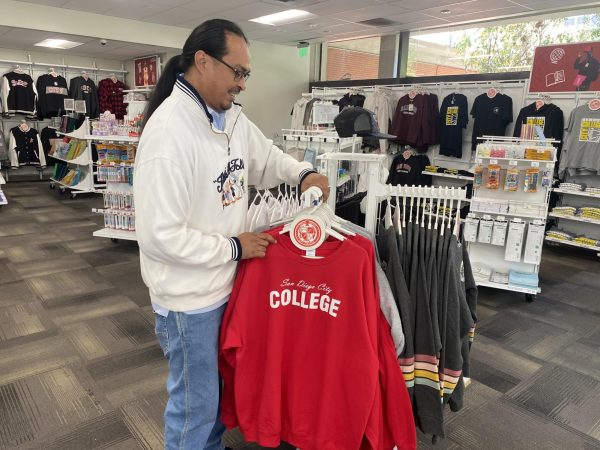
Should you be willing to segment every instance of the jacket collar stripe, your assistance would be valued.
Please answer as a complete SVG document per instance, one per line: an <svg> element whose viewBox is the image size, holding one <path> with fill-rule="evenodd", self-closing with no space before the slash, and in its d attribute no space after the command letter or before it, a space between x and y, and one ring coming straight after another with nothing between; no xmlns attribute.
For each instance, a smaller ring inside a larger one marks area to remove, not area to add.
<svg viewBox="0 0 600 450"><path fill-rule="evenodd" d="M211 124L213 123L213 117L209 112L204 101L197 92L195 88L183 77L183 74L179 74L176 81L175 86L195 101L198 105L205 113L208 119Z"/></svg>

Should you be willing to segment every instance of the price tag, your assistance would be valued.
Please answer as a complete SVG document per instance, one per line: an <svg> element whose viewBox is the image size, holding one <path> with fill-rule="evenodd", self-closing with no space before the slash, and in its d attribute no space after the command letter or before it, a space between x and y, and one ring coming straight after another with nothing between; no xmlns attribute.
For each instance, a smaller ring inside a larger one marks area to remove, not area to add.
<svg viewBox="0 0 600 450"><path fill-rule="evenodd" d="M498 160L496 159L491 159L490 162L491 165L496 165L498 164Z"/></svg>
<svg viewBox="0 0 600 450"><path fill-rule="evenodd" d="M517 166L518 165L518 161L514 160L510 160L509 163L509 165L513 166Z"/></svg>
<svg viewBox="0 0 600 450"><path fill-rule="evenodd" d="M531 166L534 167L539 167L540 165L541 164L537 161L533 161L532 163L531 161Z"/></svg>

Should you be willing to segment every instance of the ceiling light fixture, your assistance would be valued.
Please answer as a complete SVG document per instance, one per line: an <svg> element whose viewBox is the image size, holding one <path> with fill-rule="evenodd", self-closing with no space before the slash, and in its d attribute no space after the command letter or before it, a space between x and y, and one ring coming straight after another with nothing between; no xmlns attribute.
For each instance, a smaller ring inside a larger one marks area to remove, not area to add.
<svg viewBox="0 0 600 450"><path fill-rule="evenodd" d="M443 9L445 10L441 10L440 13L444 15L448 15L452 13L451 12L449 9Z"/></svg>
<svg viewBox="0 0 600 450"><path fill-rule="evenodd" d="M284 11L248 20L250 21L273 26L287 24L297 22L308 19L310 17L314 15L306 11L294 9Z"/></svg>
<svg viewBox="0 0 600 450"><path fill-rule="evenodd" d="M61 39L46 39L33 45L38 46L59 49L70 49L78 46L83 45L83 43L77 42Z"/></svg>

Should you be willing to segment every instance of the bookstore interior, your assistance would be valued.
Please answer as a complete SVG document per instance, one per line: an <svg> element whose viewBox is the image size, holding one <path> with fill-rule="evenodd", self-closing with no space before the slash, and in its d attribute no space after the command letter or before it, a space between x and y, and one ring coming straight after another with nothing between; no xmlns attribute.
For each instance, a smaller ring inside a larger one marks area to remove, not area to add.
<svg viewBox="0 0 600 450"><path fill-rule="evenodd" d="M199 0L71 1L67 0L3 0L0 33L0 449L374 449L600 449L600 5L582 0Z"/></svg>

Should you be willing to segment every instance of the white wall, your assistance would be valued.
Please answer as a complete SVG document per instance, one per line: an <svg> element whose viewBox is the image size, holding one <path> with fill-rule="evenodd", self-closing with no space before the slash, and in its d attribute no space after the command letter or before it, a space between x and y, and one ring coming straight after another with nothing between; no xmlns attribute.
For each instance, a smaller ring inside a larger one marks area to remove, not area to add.
<svg viewBox="0 0 600 450"><path fill-rule="evenodd" d="M247 89L239 97L239 102L243 105L245 113L259 128L269 138L281 133L282 128L289 128L291 121L291 111L296 100L300 97L302 92L307 92L309 83L310 59L308 55L302 59L298 55L298 50L294 47L285 46L253 41L250 46L252 58L251 64L252 74L247 83Z"/></svg>

